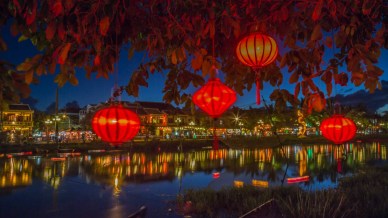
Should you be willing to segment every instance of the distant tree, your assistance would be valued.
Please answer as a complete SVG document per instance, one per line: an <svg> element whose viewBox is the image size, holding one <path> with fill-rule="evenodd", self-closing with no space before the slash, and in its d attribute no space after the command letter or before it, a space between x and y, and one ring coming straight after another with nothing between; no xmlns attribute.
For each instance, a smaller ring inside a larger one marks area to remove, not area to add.
<svg viewBox="0 0 388 218"><path fill-rule="evenodd" d="M33 128L34 131L44 131L44 130L46 126L45 122L48 116L47 115L45 112L38 110L34 110L33 119L34 123Z"/></svg>
<svg viewBox="0 0 388 218"><path fill-rule="evenodd" d="M128 58L132 57L135 52L142 52L148 57L137 63L138 67L132 74L125 89L128 95L139 96L139 86L149 86L147 80L157 72L166 73L163 99L168 102L173 101L177 104L191 103L186 90L190 85L197 87L202 86L209 75L215 73L212 67L213 62L220 70L226 83L242 96L245 90L250 90L255 82L255 73L252 68L242 65L236 57L236 45L239 40L254 32L265 33L275 38L281 51L276 62L261 69L261 76L256 79L261 83L265 82L276 88L284 82L296 85L292 94L287 90L275 89L271 95L277 109L292 104L301 93L309 102L303 106L320 110L324 96L320 86L316 86L320 80L324 83L324 88L330 97L334 84L345 86L352 82L355 86L363 86L372 93L381 86L380 77L385 73L378 65L379 60L385 61L380 55L382 50L388 48L386 0L350 0L344 1L304 0L210 1L206 0L168 1L156 0L106 1L74 0L70 1L14 0L2 0L0 4L0 25L10 24L10 32L21 41L29 39L40 52L27 59L16 68L22 73L23 81L29 83L33 82L34 78L49 73L56 74L55 82L61 87L67 82L78 86L79 68L83 68L87 77L95 76L108 78L115 70L114 66L120 56L116 50L128 46ZM5 50L6 46L0 35L0 49ZM282 75L288 70L289 79L285 80ZM346 68L345 72L340 71L341 66ZM1 76L0 84L4 84Z"/></svg>
<svg viewBox="0 0 388 218"><path fill-rule="evenodd" d="M0 110L4 108L5 104L16 103L20 103L20 97L27 98L31 91L28 85L25 80L25 75L16 71L13 65L4 61L0 60L0 106ZM2 40L0 35L0 52L4 52L7 48L3 46Z"/></svg>
<svg viewBox="0 0 388 218"><path fill-rule="evenodd" d="M91 130L92 128L91 124L93 117L95 113L94 111L92 112L90 112L86 114L84 118L80 120L80 125L82 126L83 130Z"/></svg>
<svg viewBox="0 0 388 218"><path fill-rule="evenodd" d="M66 103L65 107L62 109L66 112L71 113L78 113L80 109L79 103L77 101L73 100L73 101Z"/></svg>

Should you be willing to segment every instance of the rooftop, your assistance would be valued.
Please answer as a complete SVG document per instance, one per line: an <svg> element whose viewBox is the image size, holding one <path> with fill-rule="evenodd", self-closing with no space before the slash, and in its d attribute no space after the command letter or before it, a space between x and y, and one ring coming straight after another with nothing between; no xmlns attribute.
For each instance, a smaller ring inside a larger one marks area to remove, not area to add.
<svg viewBox="0 0 388 218"><path fill-rule="evenodd" d="M27 104L9 104L8 107L9 110L22 111L32 111L29 105Z"/></svg>

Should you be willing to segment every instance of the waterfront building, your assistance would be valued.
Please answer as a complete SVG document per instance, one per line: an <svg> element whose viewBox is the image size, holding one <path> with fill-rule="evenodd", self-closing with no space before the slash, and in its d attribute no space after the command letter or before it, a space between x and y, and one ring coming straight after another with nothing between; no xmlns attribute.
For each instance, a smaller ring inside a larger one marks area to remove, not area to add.
<svg viewBox="0 0 388 218"><path fill-rule="evenodd" d="M7 142L21 142L25 141L28 137L32 135L33 121L33 116L34 112L28 104L9 104L1 113L1 131L7 133Z"/></svg>

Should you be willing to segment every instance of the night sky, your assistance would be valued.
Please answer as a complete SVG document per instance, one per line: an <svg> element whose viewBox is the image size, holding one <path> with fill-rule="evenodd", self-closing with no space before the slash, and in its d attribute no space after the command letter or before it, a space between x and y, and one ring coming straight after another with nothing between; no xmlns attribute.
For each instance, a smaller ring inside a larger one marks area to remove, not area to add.
<svg viewBox="0 0 388 218"><path fill-rule="evenodd" d="M59 107L61 108L67 103L75 100L82 107L88 104L93 104L106 101L110 96L111 90L115 82L115 76L111 75L109 79L101 78L95 78L96 74L92 74L91 79L87 79L84 69L78 69L76 74L79 81L79 86L73 86L68 83L59 90ZM17 65L29 57L32 57L37 51L33 46L29 40L21 42L17 42L18 37L11 37L9 30L9 25L5 25L1 30L2 37L6 42L9 50L5 52L0 52L0 59ZM45 110L51 103L55 101L55 91L57 86L54 82L55 75L48 74L39 77L39 84L31 84L32 91L30 96L38 100L36 107L40 110ZM140 87L139 93L139 97L136 98L128 96L124 91L122 97L122 101L154 101L158 102L162 101L164 82L166 77L166 73L155 72L148 80L149 88ZM127 57L127 49L123 46L120 53L120 59L118 69L118 85L122 86L127 84L132 73L143 59L144 55L140 54L136 54L130 61ZM250 106L255 106L255 91L251 89L250 93L245 91L243 96L238 96L235 106L244 108ZM355 87L350 83L347 87L333 86L333 94L349 94L364 88L363 85L359 87ZM381 79L388 80L388 74L386 71L388 67L387 59L388 55L388 50L383 50L379 60L379 65L385 72ZM283 72L283 84L279 87L282 89L288 89L292 94L295 86L288 84L289 74L285 68ZM269 84L265 83L262 92L265 100L269 103L269 96L274 88ZM320 79L316 79L317 84L324 92L326 89ZM190 87L184 92L189 93L194 93L196 88ZM283 54L281 48L279 53ZM341 70L346 72L346 68Z"/></svg>

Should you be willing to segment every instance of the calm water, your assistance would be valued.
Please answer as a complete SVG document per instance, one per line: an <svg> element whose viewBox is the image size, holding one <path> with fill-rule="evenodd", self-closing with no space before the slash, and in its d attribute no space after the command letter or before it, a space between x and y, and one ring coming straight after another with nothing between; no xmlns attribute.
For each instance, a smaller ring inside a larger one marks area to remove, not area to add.
<svg viewBox="0 0 388 218"><path fill-rule="evenodd" d="M63 158L56 155L42 156L31 156L14 153L12 157L6 155L0 158L0 217L126 217L144 204L148 207L147 217L183 217L176 212L176 207L172 202L178 194L189 188L208 188L219 189L224 186L240 186L250 184L263 188L282 185L284 176L284 185L298 185L309 190L335 187L341 177L350 176L362 165L369 162L378 164L387 160L387 144L374 143L370 144L347 144L341 147L330 145L324 145L302 146L296 145L279 148L257 149L230 149L191 151L171 153L136 153L120 152L77 154ZM293 180L299 182L290 184Z"/></svg>

